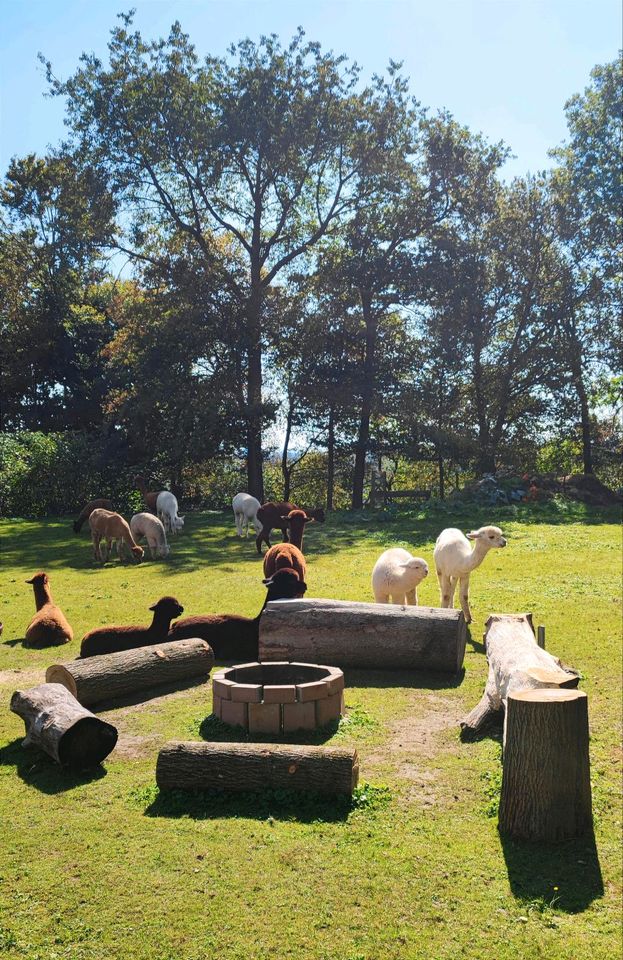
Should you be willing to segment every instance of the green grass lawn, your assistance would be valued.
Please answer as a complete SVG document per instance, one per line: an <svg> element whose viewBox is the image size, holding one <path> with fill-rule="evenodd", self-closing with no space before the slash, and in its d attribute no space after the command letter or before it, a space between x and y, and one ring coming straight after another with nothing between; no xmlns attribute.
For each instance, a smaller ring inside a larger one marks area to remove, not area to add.
<svg viewBox="0 0 623 960"><path fill-rule="evenodd" d="M63 772L38 752L20 747L24 724L7 709L12 690L42 682L46 665L74 657L85 631L110 622L148 622L147 608L162 594L175 594L188 614L214 612L256 613L262 604L261 566L252 540L238 541L230 515L191 513L168 562L94 565L87 535L73 535L68 518L2 522L0 693L5 706L0 715L0 953L8 958L94 960L173 960L294 958L298 960L370 960L398 958L554 958L614 960L620 951L621 734L620 547L616 516L595 511L531 508L462 512L432 507L424 515L337 515L306 532L309 596L370 601L370 573L377 555L389 545L402 544L430 562L431 574L418 591L423 605L439 602L431 555L434 539L443 526L499 523L510 540L506 551L493 551L472 577L471 596L474 619L462 678L358 672L347 676L347 718L329 742L357 746L364 785L352 803L286 796L159 797L154 781L155 757L163 741L225 736L212 721L210 685L197 686L104 714L119 727L120 742L103 767L84 776ZM501 777L499 736L464 745L458 740L458 720L479 700L488 670L480 642L487 613L529 611L546 627L547 648L581 671L589 702L595 837L548 848L500 841L495 806ZM34 610L32 588L23 581L39 569L49 572L53 593L75 630L71 646L37 652L18 643Z"/></svg>

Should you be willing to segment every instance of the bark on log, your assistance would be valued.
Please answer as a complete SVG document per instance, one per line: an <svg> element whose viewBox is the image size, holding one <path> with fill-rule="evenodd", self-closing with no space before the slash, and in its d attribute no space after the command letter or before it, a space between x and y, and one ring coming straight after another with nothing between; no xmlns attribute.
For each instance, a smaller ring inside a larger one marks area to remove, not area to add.
<svg viewBox="0 0 623 960"><path fill-rule="evenodd" d="M10 704L11 710L23 719L26 727L26 736L22 746L37 745L60 764L81 769L99 764L113 749L117 741L117 731L114 726L100 719L84 708L64 686L57 683L45 683L26 691L17 691L13 693Z"/></svg>
<svg viewBox="0 0 623 960"><path fill-rule="evenodd" d="M492 614L486 622L485 643L489 673L481 702L460 723L463 738L475 735L504 710L508 696L511 692L522 689L553 688L577 688L579 679L577 674L563 667L558 659L540 647L536 641L532 621L532 614Z"/></svg>
<svg viewBox="0 0 623 960"><path fill-rule="evenodd" d="M359 765L357 751L317 746L232 743L209 743L173 741L161 749L157 759L156 780L160 789L204 790L213 789L234 792L284 789L322 793L351 795L358 781Z"/></svg>
<svg viewBox="0 0 623 960"><path fill-rule="evenodd" d="M342 668L399 669L415 669L456 673L462 668L466 639L466 624L461 610L318 599L312 600L299 599L269 602L260 617L259 638L259 661L299 661L328 664Z"/></svg>
<svg viewBox="0 0 623 960"><path fill-rule="evenodd" d="M88 706L111 700L155 687L195 678L207 678L214 663L213 651L205 641L200 639L187 639L70 661L64 664L49 666L45 680L62 684L83 704Z"/></svg>
<svg viewBox="0 0 623 960"><path fill-rule="evenodd" d="M516 838L535 841L556 842L581 836L591 830L592 824L587 697L583 691L562 689L533 689L513 692L507 697L506 738L503 759L503 778L499 814L499 831Z"/></svg>

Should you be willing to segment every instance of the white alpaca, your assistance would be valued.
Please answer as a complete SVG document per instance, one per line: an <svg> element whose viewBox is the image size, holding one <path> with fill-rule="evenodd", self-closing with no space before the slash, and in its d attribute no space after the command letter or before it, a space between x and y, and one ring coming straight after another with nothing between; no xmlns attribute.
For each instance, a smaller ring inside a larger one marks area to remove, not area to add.
<svg viewBox="0 0 623 960"><path fill-rule="evenodd" d="M441 606L445 608L454 606L454 597L457 583L460 579L460 604L467 623L472 621L468 600L470 572L480 565L491 548L506 547L506 541L500 528L493 526L485 526L467 534L467 538L457 528L446 528L437 539L433 555L440 587ZM475 545L472 551L468 540L475 540Z"/></svg>
<svg viewBox="0 0 623 960"><path fill-rule="evenodd" d="M257 512L261 506L259 501L254 497L246 493L240 492L232 500L232 507L234 514L237 535L242 538L244 530L244 538L248 538L249 523L252 523L257 534L261 533L262 527L261 522L257 520Z"/></svg>
<svg viewBox="0 0 623 960"><path fill-rule="evenodd" d="M156 509L157 515L163 524L165 530L170 532L175 535L181 531L184 525L184 520L183 516L178 516L178 503L176 497L168 491L163 491L158 494L156 502Z"/></svg>
<svg viewBox="0 0 623 960"><path fill-rule="evenodd" d="M150 550L151 558L155 559L157 554L163 558L167 557L170 551L170 547L167 542L165 529L162 522L151 513L143 512L134 515L131 519L130 524L130 528L134 539L138 542L143 538L146 540Z"/></svg>
<svg viewBox="0 0 623 960"><path fill-rule="evenodd" d="M372 587L376 603L389 603L391 595L393 604L406 605L418 605L417 587L428 574L428 566L424 560L413 556L405 549L395 547L387 550L379 557L373 569L372 576Z"/></svg>

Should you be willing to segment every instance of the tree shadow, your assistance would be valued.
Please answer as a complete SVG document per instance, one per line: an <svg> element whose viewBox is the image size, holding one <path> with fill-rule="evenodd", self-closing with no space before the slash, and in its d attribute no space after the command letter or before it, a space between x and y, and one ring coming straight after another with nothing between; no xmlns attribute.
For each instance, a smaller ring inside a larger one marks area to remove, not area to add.
<svg viewBox="0 0 623 960"><path fill-rule="evenodd" d="M22 747L23 738L18 738L0 749L0 766L14 766L19 777L27 784L48 795L55 795L103 778L108 771L100 764L83 770L78 770L67 767L62 767L37 748L32 746Z"/></svg>
<svg viewBox="0 0 623 960"><path fill-rule="evenodd" d="M130 694L113 698L90 705L88 709L97 714L120 708L129 707L148 702L155 699L173 694L177 692L200 686L208 682L209 676L193 677L136 691Z"/></svg>
<svg viewBox="0 0 623 960"><path fill-rule="evenodd" d="M527 909L531 907L540 911L550 908L568 913L578 913L584 911L596 899L605 893L594 832L582 838L565 841L558 844L538 844L515 840L499 835L513 896L524 903Z"/></svg>
<svg viewBox="0 0 623 960"><path fill-rule="evenodd" d="M439 690L452 689L461 685L465 675L465 668L463 667L455 674L434 671L414 670L376 670L348 668L344 668L345 683L347 687L370 688L403 688L410 687L418 689Z"/></svg>
<svg viewBox="0 0 623 960"><path fill-rule="evenodd" d="M199 733L203 740L211 742L234 742L267 743L301 744L318 745L325 743L333 737L339 728L339 721L335 721L314 730L301 730L286 734L275 735L255 733L251 733L243 727L228 725L212 714L202 721L199 728Z"/></svg>

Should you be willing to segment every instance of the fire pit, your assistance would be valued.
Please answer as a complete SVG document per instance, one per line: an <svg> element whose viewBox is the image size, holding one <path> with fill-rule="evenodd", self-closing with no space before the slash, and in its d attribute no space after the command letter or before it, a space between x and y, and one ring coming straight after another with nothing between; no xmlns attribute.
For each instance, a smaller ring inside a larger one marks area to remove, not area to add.
<svg viewBox="0 0 623 960"><path fill-rule="evenodd" d="M298 730L312 730L338 720L343 710L344 677L341 669L322 665L284 661L284 662L249 663L222 670L214 674L212 679L213 713L225 723L243 727L251 733L273 734L288 733Z"/></svg>

